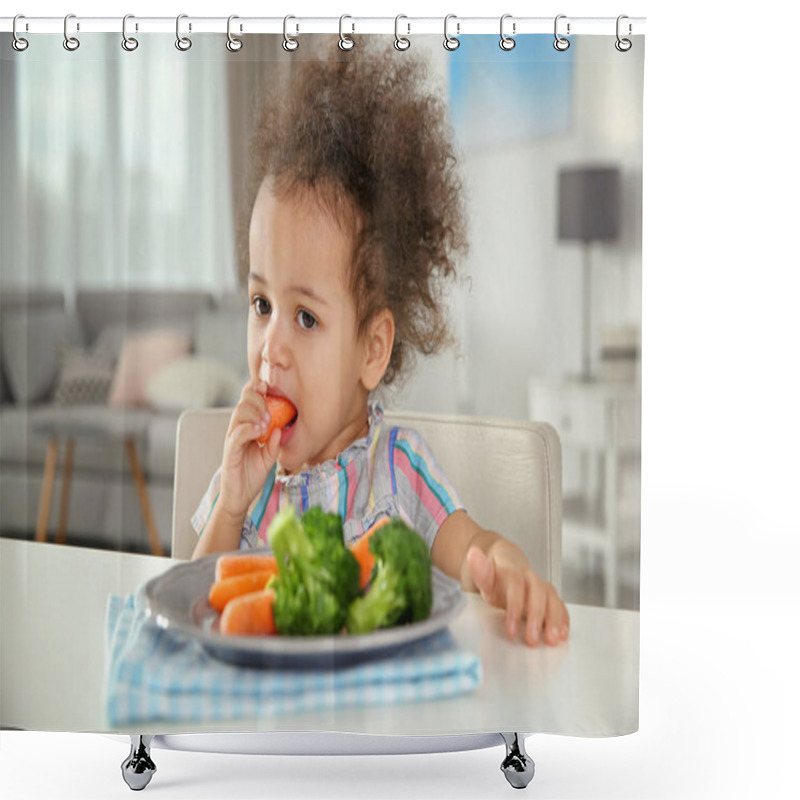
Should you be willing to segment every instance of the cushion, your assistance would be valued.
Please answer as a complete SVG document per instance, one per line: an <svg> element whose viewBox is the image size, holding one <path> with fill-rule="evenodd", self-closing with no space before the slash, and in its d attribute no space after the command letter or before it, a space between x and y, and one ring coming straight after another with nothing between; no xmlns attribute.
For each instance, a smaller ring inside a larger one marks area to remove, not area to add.
<svg viewBox="0 0 800 800"><path fill-rule="evenodd" d="M191 346L191 337L186 331L167 329L160 329L152 331L132 334L126 337L123 343L110 391L109 406L128 406L147 405L146 388L148 380L162 368L171 362L189 353Z"/></svg>
<svg viewBox="0 0 800 800"><path fill-rule="evenodd" d="M33 309L52 308L64 308L64 295L61 289L37 289L20 286L3 285L0 295L0 320L5 319L6 315L13 310L26 311ZM9 384L2 356L2 325L0 325L0 403L4 404L12 402L13 398Z"/></svg>
<svg viewBox="0 0 800 800"><path fill-rule="evenodd" d="M121 353L123 344L127 338L140 333L149 333L156 329L165 330L181 331L191 338L193 334L193 323L184 322L155 325L143 323L118 323L105 326L96 337L93 344L95 351L104 351L110 355L116 364Z"/></svg>
<svg viewBox="0 0 800 800"><path fill-rule="evenodd" d="M104 327L93 343L95 351L101 351L107 354L116 362L120 355L124 341L129 336L135 333L142 332L147 332L152 329L143 329L133 328L123 323Z"/></svg>
<svg viewBox="0 0 800 800"><path fill-rule="evenodd" d="M114 358L103 350L88 350L78 347L64 347L61 354L61 369L54 396L55 403L62 405L107 405L114 372Z"/></svg>
<svg viewBox="0 0 800 800"><path fill-rule="evenodd" d="M190 407L206 407L235 405L241 390L243 382L233 369L217 359L193 355L178 359L165 366L149 378L146 389L146 397L151 406L159 410L178 410Z"/></svg>
<svg viewBox="0 0 800 800"><path fill-rule="evenodd" d="M58 375L60 350L63 345L82 344L82 335L77 319L61 307L12 309L4 311L2 319L2 354L4 370L15 403L26 405L46 400L51 396Z"/></svg>

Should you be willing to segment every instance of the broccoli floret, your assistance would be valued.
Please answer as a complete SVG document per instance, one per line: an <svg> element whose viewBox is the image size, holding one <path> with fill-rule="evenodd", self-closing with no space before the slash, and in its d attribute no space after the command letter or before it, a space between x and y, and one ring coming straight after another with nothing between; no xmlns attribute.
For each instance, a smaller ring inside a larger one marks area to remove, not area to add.
<svg viewBox="0 0 800 800"><path fill-rule="evenodd" d="M333 542L337 548L343 546L343 527L341 519L336 513L326 512L320 507L316 506L308 509L302 516L301 521L304 529L311 540L314 547L324 547Z"/></svg>
<svg viewBox="0 0 800 800"><path fill-rule="evenodd" d="M427 619L430 615L433 601L431 570L432 564L429 549L424 539L399 519L394 519L373 533L369 543L369 549L375 557L375 566L370 584L366 592L351 603L347 618L347 629L350 634L364 634L374 630Z"/></svg>
<svg viewBox="0 0 800 800"><path fill-rule="evenodd" d="M299 519L291 506L276 514L269 526L268 538L278 563L278 574L270 586L275 592L273 611L276 629L283 635L321 635L339 633L344 625L349 605L359 591L359 563L344 544L341 519L336 514L325 512L319 508L311 508Z"/></svg>

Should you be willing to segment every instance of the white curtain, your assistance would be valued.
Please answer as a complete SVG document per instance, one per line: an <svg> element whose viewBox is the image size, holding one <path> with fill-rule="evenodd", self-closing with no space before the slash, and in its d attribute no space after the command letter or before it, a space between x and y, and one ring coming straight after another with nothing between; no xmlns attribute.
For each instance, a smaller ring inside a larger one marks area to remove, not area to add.
<svg viewBox="0 0 800 800"><path fill-rule="evenodd" d="M4 63L3 101L14 105L16 113L5 116L2 132L3 181L12 181L15 188L2 208L2 286L63 287L69 299L77 286L185 287L218 291L235 286L234 246L224 59L203 57L201 42L188 52L177 52L170 35L149 35L136 52L123 51L119 36L108 34L87 39L75 53L64 51L60 35L37 37L37 47Z"/></svg>

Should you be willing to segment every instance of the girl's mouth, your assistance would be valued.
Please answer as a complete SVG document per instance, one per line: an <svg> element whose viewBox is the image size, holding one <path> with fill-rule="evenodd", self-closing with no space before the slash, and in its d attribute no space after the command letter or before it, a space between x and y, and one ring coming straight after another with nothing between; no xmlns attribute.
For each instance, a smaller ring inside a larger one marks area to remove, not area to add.
<svg viewBox="0 0 800 800"><path fill-rule="evenodd" d="M280 444L281 447L285 447L291 439L295 429L298 418L298 414L297 413L281 431Z"/></svg>

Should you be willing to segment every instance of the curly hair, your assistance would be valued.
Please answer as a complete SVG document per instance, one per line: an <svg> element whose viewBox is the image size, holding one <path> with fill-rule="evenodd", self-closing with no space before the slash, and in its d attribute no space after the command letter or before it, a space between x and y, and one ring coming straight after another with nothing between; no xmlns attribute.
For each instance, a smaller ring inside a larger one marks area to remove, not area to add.
<svg viewBox="0 0 800 800"><path fill-rule="evenodd" d="M295 63L288 86L274 81L265 89L250 145L251 170L250 201L245 207L251 209L260 184L266 179L274 194L284 196L310 189L343 229L355 233L354 256L347 285L355 301L359 338L365 333L374 314L388 306L395 320L395 340L383 383L387 387L413 364L414 350L428 356L453 343L443 301L445 279L455 279L457 257L467 253L466 228L458 163L445 102L425 86L428 65L397 52L388 38L386 48L362 40L348 53L332 45L319 58ZM241 266L248 264L247 248L240 239Z"/></svg>

